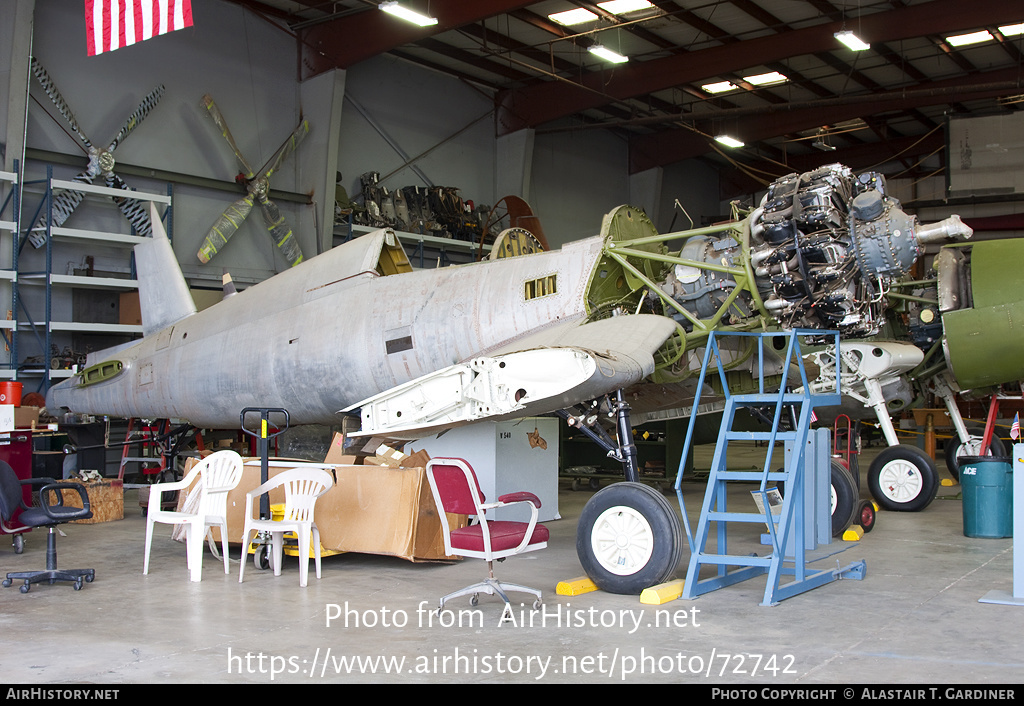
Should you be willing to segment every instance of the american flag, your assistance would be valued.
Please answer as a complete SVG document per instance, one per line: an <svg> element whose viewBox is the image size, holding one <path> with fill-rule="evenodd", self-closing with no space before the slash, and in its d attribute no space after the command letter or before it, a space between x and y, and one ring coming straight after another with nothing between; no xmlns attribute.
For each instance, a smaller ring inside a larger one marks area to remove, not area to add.
<svg viewBox="0 0 1024 706"><path fill-rule="evenodd" d="M1020 436L1020 427L1019 412L1015 414L1015 417L1010 429L1010 437L1016 441Z"/></svg>
<svg viewBox="0 0 1024 706"><path fill-rule="evenodd" d="M108 51L112 51L172 31L192 26L191 0L85 0L85 13L87 54L93 56Z"/></svg>

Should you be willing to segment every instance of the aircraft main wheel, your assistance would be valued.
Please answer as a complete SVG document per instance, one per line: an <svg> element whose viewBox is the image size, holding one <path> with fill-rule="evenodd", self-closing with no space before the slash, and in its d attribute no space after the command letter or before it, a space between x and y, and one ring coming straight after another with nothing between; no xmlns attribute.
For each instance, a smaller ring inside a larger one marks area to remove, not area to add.
<svg viewBox="0 0 1024 706"><path fill-rule="evenodd" d="M858 493L856 485L850 472L842 465L833 460L830 465L831 497L831 524L833 537L840 537L854 521L858 507Z"/></svg>
<svg viewBox="0 0 1024 706"><path fill-rule="evenodd" d="M978 456L983 439L981 435L971 435L966 443L951 438L945 445L945 460L947 468L954 479L959 480L959 472L960 458L966 456ZM989 455L996 456L1006 456L1006 450L1002 439L993 435L989 447Z"/></svg>
<svg viewBox="0 0 1024 706"><path fill-rule="evenodd" d="M830 510L832 537L840 537L855 520L859 492L852 474L842 464L833 460L830 464ZM780 481L776 485L781 496L785 497L785 484Z"/></svg>
<svg viewBox="0 0 1024 706"><path fill-rule="evenodd" d="M679 518L666 499L656 490L642 483L620 482L608 486L594 494L584 507L577 530L577 553L584 570L599 588L610 593L637 595L646 588L667 581L674 573L682 555L683 537Z"/></svg>
<svg viewBox="0 0 1024 706"><path fill-rule="evenodd" d="M868 484L871 493L881 507L886 510L915 512L925 509L936 496L938 485L938 475L932 459L917 447L902 445L887 447L878 455L870 467L868 475Z"/></svg>

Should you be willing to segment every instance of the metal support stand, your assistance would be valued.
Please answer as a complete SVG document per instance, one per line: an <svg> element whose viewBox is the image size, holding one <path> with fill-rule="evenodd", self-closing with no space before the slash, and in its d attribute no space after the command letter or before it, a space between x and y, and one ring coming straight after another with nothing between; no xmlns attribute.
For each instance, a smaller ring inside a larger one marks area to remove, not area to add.
<svg viewBox="0 0 1024 706"><path fill-rule="evenodd" d="M841 568L810 572L808 564L836 552L817 552L816 506L827 502L829 482L815 483L823 474L814 472L818 463L806 464L812 407L840 404L838 378L832 394L812 394L804 370L798 336L834 335L838 351L838 333L796 330L789 333L779 392L764 391L765 342L780 335L713 332L709 337L697 389L696 407L708 368L715 361L726 397L726 405L695 537L690 531L681 490L682 466L675 485L691 552L682 598L690 598L764 574L768 576L762 605L770 605L841 578L863 579L867 567L862 560ZM755 394L730 395L717 339L726 336L757 336L759 392ZM772 552L766 556L728 554L728 529L729 523L765 523ZM726 466L728 442L736 440L766 441L767 449L763 471L729 471ZM760 499L761 513L739 513L727 511L727 483L758 481L760 487L751 493ZM775 406L770 431L744 432L731 428L738 408ZM776 441L785 441L789 448L783 471L772 471L772 456ZM773 514L770 481L786 483L780 514ZM799 368L801 392L787 392L787 374L792 364ZM791 407L797 419L793 431L780 431L782 414ZM824 441L817 444L826 452L811 457L825 457L824 478L828 478L828 430L824 430ZM716 575L700 580L699 572L704 565L716 566ZM712 524L716 525L715 553L707 549ZM693 421L692 417L683 452L685 459L692 437ZM782 583L782 575L792 575L794 580ZM831 533L829 528L824 533L828 543Z"/></svg>
<svg viewBox="0 0 1024 706"><path fill-rule="evenodd" d="M992 590L980 599L979 602L1009 605L1024 606L1024 444L1015 444L1012 449L1013 457L1013 585L1012 594L999 590Z"/></svg>

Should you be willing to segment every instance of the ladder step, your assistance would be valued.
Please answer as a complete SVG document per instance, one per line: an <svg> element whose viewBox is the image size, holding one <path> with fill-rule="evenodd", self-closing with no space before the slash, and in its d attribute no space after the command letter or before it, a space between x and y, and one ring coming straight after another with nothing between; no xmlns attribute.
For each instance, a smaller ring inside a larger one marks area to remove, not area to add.
<svg viewBox="0 0 1024 706"><path fill-rule="evenodd" d="M708 521L723 522L766 523L766 515L757 513L745 513L725 512L709 511L706 516ZM779 520L778 515L774 519Z"/></svg>
<svg viewBox="0 0 1024 706"><path fill-rule="evenodd" d="M766 474L762 471L718 471L712 480L719 481L723 480L728 481L759 481L763 478L770 481L788 481L790 476L789 472L785 471L773 471Z"/></svg>
<svg viewBox="0 0 1024 706"><path fill-rule="evenodd" d="M727 431L725 437L728 440L751 440L758 441L762 440L767 441L772 439L772 433L769 431ZM796 440L798 434L794 431L776 431L774 437L776 441Z"/></svg>
<svg viewBox="0 0 1024 706"><path fill-rule="evenodd" d="M770 566L773 559L772 556L715 555L707 554L701 554L697 560L698 564L732 565L739 566L762 566L766 567Z"/></svg>
<svg viewBox="0 0 1024 706"><path fill-rule="evenodd" d="M742 394L732 395L730 399L736 404L745 406L777 405L781 396L778 393L772 394ZM808 401L809 397L801 393L785 393L781 397L784 405L801 403Z"/></svg>

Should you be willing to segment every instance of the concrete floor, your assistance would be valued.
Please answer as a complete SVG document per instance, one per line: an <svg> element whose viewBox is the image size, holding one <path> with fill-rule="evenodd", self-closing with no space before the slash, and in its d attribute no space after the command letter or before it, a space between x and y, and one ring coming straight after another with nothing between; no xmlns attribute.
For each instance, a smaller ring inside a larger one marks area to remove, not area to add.
<svg viewBox="0 0 1024 706"><path fill-rule="evenodd" d="M591 492L570 490L564 483L559 498L562 519L547 523L552 535L548 549L508 560L495 568L499 577L544 589L547 620L515 603L515 616L535 623L501 623L503 603L485 595L476 609L456 598L443 625L430 612L441 595L483 578L486 564L472 559L451 565L411 563L395 558L343 553L323 560L323 577L299 588L296 558L287 558L282 577L247 567L244 584L238 584L236 557L229 576L207 550L201 584L188 582L184 546L170 539L167 527L155 538L149 576L142 575L145 524L134 490L126 491L124 520L94 525L66 525L58 543L58 566L69 568L95 567L97 579L77 593L67 584L34 586L28 594L0 588L0 632L4 639L3 679L12 684L251 683L309 682L418 683L480 681L506 683L620 683L688 682L706 685L938 684L1019 684L1024 676L1024 654L1019 647L1024 608L978 602L993 588L1012 593L1012 540L965 538L957 486L941 488L937 499L922 513L879 513L875 530L829 561L834 567L863 559L868 567L865 579L836 581L773 606L761 606L765 582L762 577L688 601L676 600L660 606L642 605L637 597L593 592L577 596L555 595L556 583L583 575L575 550L575 522ZM25 553L16 556L5 540L0 551L0 573L45 566L45 535L38 530L27 535ZM704 486L690 483L685 488L690 520L695 525ZM686 553L676 576L686 576Z"/></svg>

